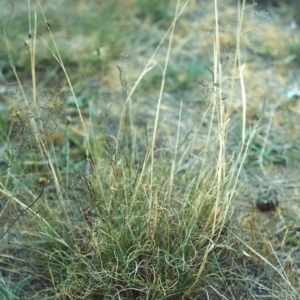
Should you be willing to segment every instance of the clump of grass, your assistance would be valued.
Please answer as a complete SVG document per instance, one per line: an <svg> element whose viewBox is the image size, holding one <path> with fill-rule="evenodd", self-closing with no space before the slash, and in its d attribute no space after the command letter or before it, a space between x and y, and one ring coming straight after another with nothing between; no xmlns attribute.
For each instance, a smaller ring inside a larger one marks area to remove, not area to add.
<svg viewBox="0 0 300 300"><path fill-rule="evenodd" d="M49 106L45 107L39 100L35 72L34 56L35 50L34 36L29 48L30 52L33 92L31 105L15 69L11 55L10 60L22 94L21 100L26 102L24 116L17 110L16 121L12 123L12 134L7 141L9 145L16 141L19 146L7 154L9 163L19 169L9 168L0 190L6 200L5 209L1 216L1 222L8 224L5 214L21 206L22 216L3 238L11 242L2 248L3 252L19 251L19 255L3 256L2 268L6 270L13 265L19 267L14 281L31 273L34 279L24 286L25 294L36 299L197 299L212 289L219 295L232 292L228 285L240 279L231 275L235 257L240 255L237 246L244 243L232 232L231 216L233 200L238 179L250 142L246 137L246 126L244 121L241 143L236 156L228 157L226 151L230 106L225 106L222 95L222 63L218 33L218 14L216 1L216 22L213 79L209 92L210 102L203 116L209 126L205 130L206 138L200 151L191 160L189 155L202 128L195 123L194 128L200 128L188 139L189 132L181 132L183 104L179 108L176 133L169 144L159 147L157 143L159 134L164 134L160 126L160 118L163 95L176 23L188 2L181 7L178 0L173 23L134 84L130 88L125 70L119 67L123 107L117 132L110 132L109 124L101 134L97 133L96 121L92 113L85 120L77 99L68 73L54 40L51 52L65 75L67 84L75 104L83 138L81 144L84 155L79 166L73 162L71 139L72 120L68 117L65 124L60 113L66 106L63 102L50 99ZM151 67L156 54L168 39L155 113L152 128L145 128L145 143L137 144L132 103L136 88ZM18 176L17 171L22 167L27 176L42 177L48 182L43 187L41 197L32 207L30 199L36 199L34 192L18 195L14 189L12 178L17 178L26 191L29 183ZM23 167L28 154L36 157L34 161L41 160L46 162L42 170ZM56 144L52 133L56 130L64 134L63 142ZM237 66L238 54L232 72L241 71ZM62 121L58 124L54 119L52 112ZM46 24L48 24L45 14L40 6ZM19 242L13 241L16 235ZM48 34L52 35L50 25ZM42 113L44 106L46 114Z"/></svg>

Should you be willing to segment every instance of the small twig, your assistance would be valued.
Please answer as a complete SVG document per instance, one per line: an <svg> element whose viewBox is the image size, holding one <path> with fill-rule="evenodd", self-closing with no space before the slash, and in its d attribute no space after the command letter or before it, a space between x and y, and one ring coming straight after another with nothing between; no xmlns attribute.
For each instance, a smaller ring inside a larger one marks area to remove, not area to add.
<svg viewBox="0 0 300 300"><path fill-rule="evenodd" d="M1 237L1 241L4 237L12 227L23 214L29 209L39 200L43 193L47 180L44 178L40 178L39 180L39 184L43 187L42 188L39 195L38 196L29 206L20 213L16 219L12 222L8 228Z"/></svg>

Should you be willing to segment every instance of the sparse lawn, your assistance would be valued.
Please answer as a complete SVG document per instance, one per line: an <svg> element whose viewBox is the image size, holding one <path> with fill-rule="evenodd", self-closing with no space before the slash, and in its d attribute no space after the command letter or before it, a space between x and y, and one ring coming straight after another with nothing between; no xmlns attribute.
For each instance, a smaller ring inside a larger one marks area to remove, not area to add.
<svg viewBox="0 0 300 300"><path fill-rule="evenodd" d="M299 213L299 99L300 91L299 54L299 26L300 4L296 2L261 1L257 4L232 1L149 1L77 1L30 1L26 2L7 1L0 13L3 30L0 40L1 81L0 86L0 204L1 208L0 299L287 299L299 299L300 290Z"/></svg>

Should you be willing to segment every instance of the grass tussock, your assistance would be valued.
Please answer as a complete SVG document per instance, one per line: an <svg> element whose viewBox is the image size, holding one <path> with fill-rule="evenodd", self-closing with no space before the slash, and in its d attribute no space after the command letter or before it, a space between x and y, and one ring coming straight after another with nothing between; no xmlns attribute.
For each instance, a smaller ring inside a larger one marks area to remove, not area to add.
<svg viewBox="0 0 300 300"><path fill-rule="evenodd" d="M177 24L190 3L177 1L174 10L174 16L155 50L132 84L124 66L118 67L121 104L121 109L115 112L108 102L98 115L96 107L91 100L88 112L82 109L64 59L58 47L44 7L37 1L40 14L52 45L45 44L49 53L65 78L51 94L39 90L40 83L36 73L37 30L36 12L29 11L29 25L28 58L30 67L31 87L24 85L16 69L15 55L5 31L8 56L17 87L7 126L1 135L5 148L4 168L1 172L0 191L4 200L0 217L2 241L0 295L7 299L207 299L211 294L212 299L235 299L242 291L256 299L263 295L260 290L251 289L251 274L242 271L241 265L263 266L283 280L290 297L297 297L297 291L284 271L257 251L254 244L241 238L234 219L233 204L239 179L256 131L248 129L246 122L247 108L240 49L244 4L238 6L236 48L230 69L231 73L227 101L223 94L223 69L225 65L220 40L218 1L215 1L214 26L213 65L210 71L211 82L199 83L205 91L206 101L200 116L188 131L184 124L184 105L181 101L169 136L165 126L163 102ZM157 64L158 54L165 59L159 64L160 76L156 101L152 104L153 120L137 130L134 99L147 75ZM240 90L242 113L240 136L233 154L228 151L228 135L230 131L230 118L236 89ZM154 22L170 11L171 2L148 12L149 1L136 2L138 16ZM281 286L264 280L260 287L278 297ZM238 87L235 78L238 74L240 80ZM273 253L271 245L268 254Z"/></svg>

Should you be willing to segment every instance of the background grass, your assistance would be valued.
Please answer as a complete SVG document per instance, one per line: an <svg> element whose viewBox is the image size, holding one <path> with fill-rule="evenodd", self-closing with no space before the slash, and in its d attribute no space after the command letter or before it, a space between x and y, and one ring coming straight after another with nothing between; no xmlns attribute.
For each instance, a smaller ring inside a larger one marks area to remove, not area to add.
<svg viewBox="0 0 300 300"><path fill-rule="evenodd" d="M3 230L1 253L1 279L0 292L5 299L166 299L238 299L294 299L299 298L298 203L298 101L287 96L288 91L299 88L297 62L298 19L294 17L299 5L264 3L237 7L236 2L168 1L154 7L149 1L111 1L108 5L95 2L69 1L38 4L29 1L31 7L11 1L1 12L5 34L1 36L1 135L1 223ZM258 202L278 200L275 211L260 212ZM172 25L175 16L179 16L174 31Z"/></svg>

